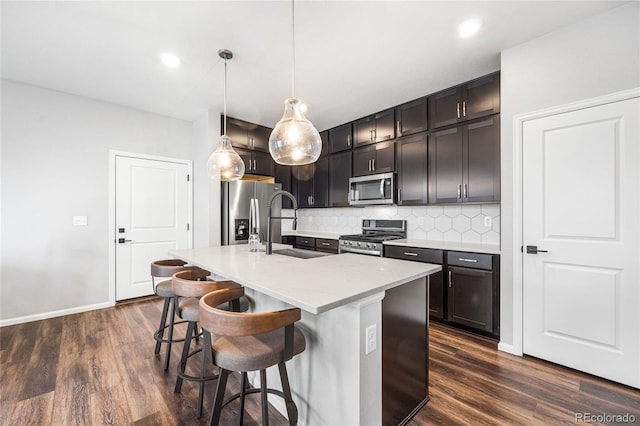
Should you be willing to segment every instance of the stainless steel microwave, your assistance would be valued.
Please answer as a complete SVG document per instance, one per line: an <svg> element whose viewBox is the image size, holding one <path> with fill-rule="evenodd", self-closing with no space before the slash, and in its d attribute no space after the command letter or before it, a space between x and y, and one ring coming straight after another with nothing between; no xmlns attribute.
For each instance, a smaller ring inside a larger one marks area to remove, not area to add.
<svg viewBox="0 0 640 426"><path fill-rule="evenodd" d="M354 206L371 205L381 205L394 204L394 183L394 173L379 174L349 178L349 204Z"/></svg>

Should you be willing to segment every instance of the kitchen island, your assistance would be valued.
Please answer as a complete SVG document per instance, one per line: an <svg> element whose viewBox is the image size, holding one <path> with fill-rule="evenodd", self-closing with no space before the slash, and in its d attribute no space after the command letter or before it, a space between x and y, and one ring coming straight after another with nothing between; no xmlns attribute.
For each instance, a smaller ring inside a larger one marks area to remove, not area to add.
<svg viewBox="0 0 640 426"><path fill-rule="evenodd" d="M428 276L440 270L442 266L354 254L332 255L303 259L277 254L267 255L263 252L249 253L247 244L171 251L171 255L211 271L214 278L233 280L244 286L247 294L255 303L250 309L258 311L278 310L293 306L302 309L302 318L298 325L307 339L307 350L287 363L294 399L299 409L299 423L309 425L364 425L397 424L427 401ZM269 386L279 387L277 370L267 372ZM269 401L281 412L286 413L282 400L275 397ZM274 244L274 250L289 247Z"/></svg>

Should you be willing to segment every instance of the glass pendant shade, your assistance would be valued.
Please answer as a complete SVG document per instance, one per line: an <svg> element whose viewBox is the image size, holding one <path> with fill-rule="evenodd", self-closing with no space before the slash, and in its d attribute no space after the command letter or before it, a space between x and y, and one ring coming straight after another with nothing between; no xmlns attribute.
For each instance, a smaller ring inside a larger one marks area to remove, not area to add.
<svg viewBox="0 0 640 426"><path fill-rule="evenodd" d="M245 166L243 161L236 151L233 148L231 144L231 140L228 136L224 135L220 137L219 147L211 154L208 160L208 169L210 177L214 179L218 178L223 181L239 180L243 177L245 170Z"/></svg>
<svg viewBox="0 0 640 426"><path fill-rule="evenodd" d="M319 133L313 125L304 115L301 109L301 101L295 98L290 98L285 101L285 110L281 119L276 125L269 138L269 150L272 157L278 164L285 165L301 165L313 163L319 158L322 150L322 142Z"/></svg>

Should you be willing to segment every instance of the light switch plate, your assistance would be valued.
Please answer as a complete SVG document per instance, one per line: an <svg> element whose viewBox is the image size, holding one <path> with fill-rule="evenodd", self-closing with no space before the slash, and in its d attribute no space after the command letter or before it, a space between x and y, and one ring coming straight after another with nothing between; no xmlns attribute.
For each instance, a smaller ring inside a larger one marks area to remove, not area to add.
<svg viewBox="0 0 640 426"><path fill-rule="evenodd" d="M485 216L484 219L484 226L487 227L491 227L492 225L492 217L490 216Z"/></svg>
<svg viewBox="0 0 640 426"><path fill-rule="evenodd" d="M88 220L87 216L73 216L73 226L87 226L88 222Z"/></svg>
<svg viewBox="0 0 640 426"><path fill-rule="evenodd" d="M375 323L366 328L365 333L365 354L368 354L376 350L377 346L377 327Z"/></svg>

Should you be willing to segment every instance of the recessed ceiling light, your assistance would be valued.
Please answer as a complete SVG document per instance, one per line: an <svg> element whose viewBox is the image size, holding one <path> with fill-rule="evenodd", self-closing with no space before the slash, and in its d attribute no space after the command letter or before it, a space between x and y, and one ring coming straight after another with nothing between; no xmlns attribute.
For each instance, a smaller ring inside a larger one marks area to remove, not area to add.
<svg viewBox="0 0 640 426"><path fill-rule="evenodd" d="M465 38L470 37L476 34L479 30L482 25L482 20L475 18L469 19L463 22L459 25L457 29L459 36Z"/></svg>
<svg viewBox="0 0 640 426"><path fill-rule="evenodd" d="M161 53L160 57L164 65L170 68L174 68L179 67L181 63L179 58L175 55L171 53Z"/></svg>

